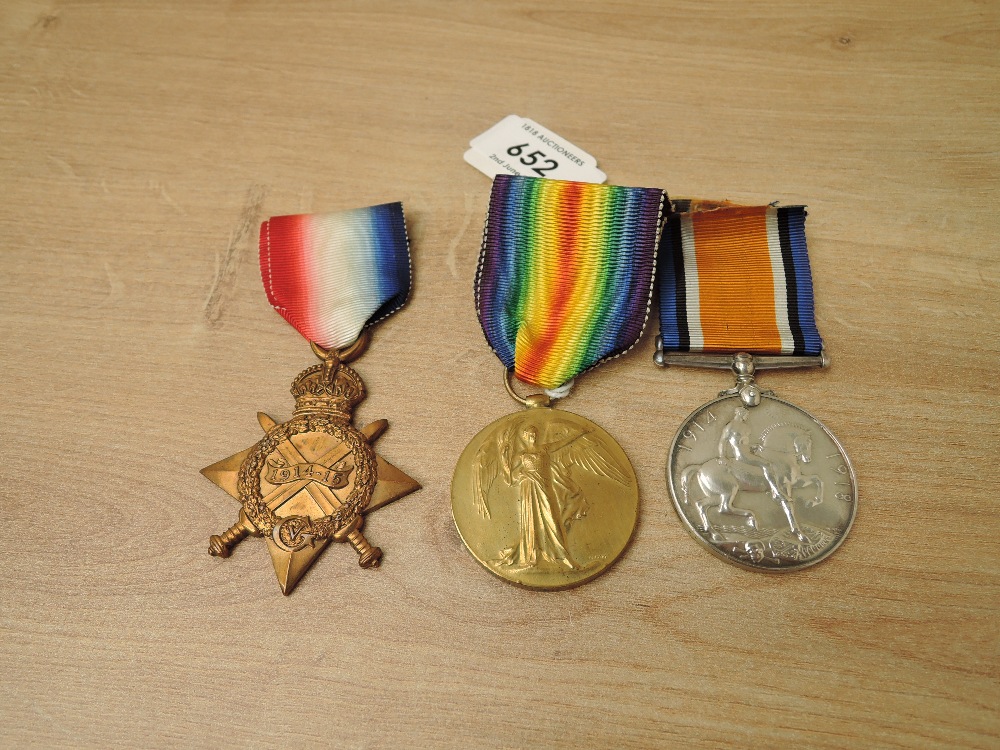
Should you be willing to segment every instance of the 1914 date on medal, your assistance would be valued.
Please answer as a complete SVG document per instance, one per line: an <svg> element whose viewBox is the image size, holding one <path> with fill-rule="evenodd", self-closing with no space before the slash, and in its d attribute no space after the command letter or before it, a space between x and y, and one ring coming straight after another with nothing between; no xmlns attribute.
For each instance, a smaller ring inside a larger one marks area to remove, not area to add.
<svg viewBox="0 0 1000 750"><path fill-rule="evenodd" d="M370 544L362 530L365 514L419 489L419 484L376 453L373 444L389 426L384 418L358 429L352 425L352 410L365 396L365 387L357 372L343 363L367 345L367 336L342 353L312 347L324 362L300 373L290 388L297 404L292 418L282 424L262 412L257 417L265 436L251 447L203 469L202 473L243 505L237 521L231 528L210 538L209 553L214 556L228 558L237 545L248 536L264 537L282 592L288 595L330 541L346 542L357 552L359 565L365 569L379 566L383 550Z"/></svg>
<svg viewBox="0 0 1000 750"><path fill-rule="evenodd" d="M765 393L752 406L735 394L711 401L694 412L674 437L667 465L667 481L676 511L689 531L714 553L738 565L759 570L791 570L815 564L830 555L842 543L854 519L857 502L855 474L843 448L825 426L802 409Z"/></svg>

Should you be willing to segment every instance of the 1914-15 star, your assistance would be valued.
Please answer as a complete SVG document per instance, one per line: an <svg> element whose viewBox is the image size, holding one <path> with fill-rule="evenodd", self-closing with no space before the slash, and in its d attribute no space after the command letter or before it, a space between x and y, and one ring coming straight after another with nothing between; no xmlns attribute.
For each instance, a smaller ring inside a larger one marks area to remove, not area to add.
<svg viewBox="0 0 1000 750"><path fill-rule="evenodd" d="M303 431L280 440L267 457L267 470L261 472L260 492L267 507L279 519L303 518L315 521L329 517L342 507L354 483L351 448L327 432ZM264 534L281 590L288 595L332 539L315 537L299 549L291 549L269 534ZM361 512L365 515L420 488L416 481L376 454L375 463L377 478L369 500ZM260 444L255 445L201 470L205 476L242 504L238 477L243 463ZM234 546L248 535L263 535L248 516L244 505L238 522L223 534L211 537L210 553L226 558ZM378 566L382 550L370 545L360 531L361 518L357 518L355 529L345 536L358 553L362 567ZM388 426L387 420L377 420L357 431L368 444L374 443ZM280 425L266 414L258 413L258 419L266 434Z"/></svg>

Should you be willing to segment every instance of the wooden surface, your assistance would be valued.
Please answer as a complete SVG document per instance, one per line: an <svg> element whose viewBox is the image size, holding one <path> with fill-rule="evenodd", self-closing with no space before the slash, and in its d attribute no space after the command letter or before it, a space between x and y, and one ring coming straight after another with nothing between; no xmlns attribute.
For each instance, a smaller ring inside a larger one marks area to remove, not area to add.
<svg viewBox="0 0 1000 750"><path fill-rule="evenodd" d="M0 605L0 747L805 747L998 747L1000 608L997 379L1000 303L997 238L1000 14L995 3L581 3L6 2L0 8L0 324L2 529ZM475 319L471 287L490 181L460 159L468 140L510 112L534 118L595 155L613 183L663 186L675 195L807 204L819 326L834 364L827 371L770 373L761 382L825 419L855 461L862 495L855 527L841 550L818 567L782 577L752 574L713 558L686 534L670 505L662 476L667 446L680 420L729 382L723 372L658 370L651 362L653 325L635 352L584 377L564 406L599 423L619 439L637 469L642 496L639 528L627 554L607 575L580 589L549 595L516 590L485 572L463 548L450 517L448 486L455 459L476 430L513 409ZM390 200L406 202L416 273L412 304L379 328L371 351L357 364L370 390L358 420L391 419L378 449L425 488L372 516L368 535L386 551L379 571L361 570L346 547L330 548L290 598L281 597L262 542L251 539L226 561L206 555L207 537L233 524L238 506L197 471L258 439L257 409L288 418L290 380L313 359L302 339L266 304L256 269L255 227L269 215L342 209Z"/></svg>

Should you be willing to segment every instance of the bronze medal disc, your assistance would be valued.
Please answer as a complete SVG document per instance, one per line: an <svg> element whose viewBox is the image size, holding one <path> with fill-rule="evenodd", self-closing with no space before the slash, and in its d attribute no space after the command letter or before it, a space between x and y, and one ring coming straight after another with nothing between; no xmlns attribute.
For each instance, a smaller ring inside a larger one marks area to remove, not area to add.
<svg viewBox="0 0 1000 750"><path fill-rule="evenodd" d="M557 590L582 584L601 574L622 554L634 531L638 510L638 486L634 471L622 448L601 427L571 412L538 406L502 417L478 433L461 454L452 481L452 510L459 534L474 557L494 574L517 585L540 590Z"/></svg>

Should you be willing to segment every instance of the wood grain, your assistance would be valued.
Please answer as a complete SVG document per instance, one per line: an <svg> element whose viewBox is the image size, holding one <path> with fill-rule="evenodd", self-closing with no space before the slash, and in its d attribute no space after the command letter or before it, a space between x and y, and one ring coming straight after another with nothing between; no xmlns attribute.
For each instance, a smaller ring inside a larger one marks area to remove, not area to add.
<svg viewBox="0 0 1000 750"><path fill-rule="evenodd" d="M0 745L7 747L784 747L988 748L1000 745L1000 581L996 367L1000 360L998 234L1000 11L987 2L557 3L88 2L9 0L0 7L0 250L2 561L0 584ZM448 485L455 459L476 430L513 408L474 316L470 289L490 182L460 159L468 140L510 112L534 118L594 154L613 183L663 186L676 196L807 203L819 326L834 364L828 371L769 373L763 383L825 419L856 463L862 499L852 536L829 562L792 576L757 575L720 563L689 538L669 506L663 475L666 448L679 421L728 382L720 373L655 369L651 329L636 351L585 376L566 405L617 436L637 469L643 499L635 542L611 572L581 589L545 596L508 587L483 571L463 548L450 519ZM345 547L330 548L290 598L281 597L262 544L249 541L225 562L206 555L207 538L235 521L236 505L197 471L256 440L255 411L289 415L288 383L312 358L302 340L266 305L255 264L255 226L269 215L347 208L390 200L406 203L417 273L412 304L383 326L359 367L370 391L357 420L391 419L379 452L422 482L425 489L373 515L366 532L386 553L380 570L360 570Z"/></svg>

